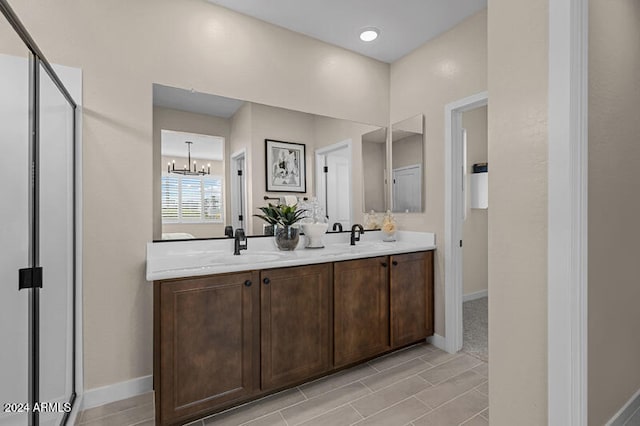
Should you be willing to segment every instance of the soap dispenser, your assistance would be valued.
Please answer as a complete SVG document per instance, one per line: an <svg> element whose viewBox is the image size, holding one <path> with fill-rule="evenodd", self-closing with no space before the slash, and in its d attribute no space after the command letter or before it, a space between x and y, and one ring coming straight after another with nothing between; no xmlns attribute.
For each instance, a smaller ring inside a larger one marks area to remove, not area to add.
<svg viewBox="0 0 640 426"><path fill-rule="evenodd" d="M306 211L305 217L301 220L302 226L302 230L305 236L305 248L324 248L323 235L326 233L328 226L327 218L322 207L316 198L314 197L308 202L304 203L303 207Z"/></svg>

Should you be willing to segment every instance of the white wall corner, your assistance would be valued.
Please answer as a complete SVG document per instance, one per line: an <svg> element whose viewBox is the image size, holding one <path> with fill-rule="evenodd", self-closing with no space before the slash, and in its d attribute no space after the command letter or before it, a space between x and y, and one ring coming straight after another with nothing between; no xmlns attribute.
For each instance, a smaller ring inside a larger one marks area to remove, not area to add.
<svg viewBox="0 0 640 426"><path fill-rule="evenodd" d="M88 390L84 393L80 409L84 410L139 395L152 391L153 385L153 376L149 375L134 379Z"/></svg>
<svg viewBox="0 0 640 426"><path fill-rule="evenodd" d="M581 426L587 424L587 222L588 141L587 137L588 119L587 111L588 99L588 0L557 0L549 3L549 47L548 136L548 379L548 425L553 426Z"/></svg>
<svg viewBox="0 0 640 426"><path fill-rule="evenodd" d="M446 346L446 339L438 334L434 334L434 335L427 338L427 343L431 344L436 347L442 350L447 351Z"/></svg>

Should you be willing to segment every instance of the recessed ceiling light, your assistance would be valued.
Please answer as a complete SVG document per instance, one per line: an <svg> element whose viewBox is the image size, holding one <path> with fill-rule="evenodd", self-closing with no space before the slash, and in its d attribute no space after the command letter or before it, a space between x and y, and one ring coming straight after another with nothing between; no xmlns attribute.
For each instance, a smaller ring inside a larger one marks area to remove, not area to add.
<svg viewBox="0 0 640 426"><path fill-rule="evenodd" d="M361 30L360 37L361 40L366 42L370 42L374 40L378 37L379 33L378 29L373 27L369 27Z"/></svg>

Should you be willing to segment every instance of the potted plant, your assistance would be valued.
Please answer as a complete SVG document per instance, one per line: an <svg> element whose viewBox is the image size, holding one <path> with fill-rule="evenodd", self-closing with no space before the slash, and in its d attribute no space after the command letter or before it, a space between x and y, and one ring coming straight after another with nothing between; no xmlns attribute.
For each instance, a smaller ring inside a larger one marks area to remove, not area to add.
<svg viewBox="0 0 640 426"><path fill-rule="evenodd" d="M291 206L283 204L275 205L269 203L268 206L259 208L263 214L259 214L253 215L264 220L269 224L273 226L276 244L280 250L294 250L298 244L299 238L299 231L298 227L294 225L302 219L306 210L298 208L297 204Z"/></svg>

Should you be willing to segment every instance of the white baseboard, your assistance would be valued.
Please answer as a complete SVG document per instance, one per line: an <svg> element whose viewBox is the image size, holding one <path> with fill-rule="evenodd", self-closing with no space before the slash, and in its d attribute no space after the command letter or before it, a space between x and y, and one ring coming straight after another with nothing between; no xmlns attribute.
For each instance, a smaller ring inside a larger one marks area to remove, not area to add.
<svg viewBox="0 0 640 426"><path fill-rule="evenodd" d="M488 297L488 290L482 290L480 291L463 295L463 302L465 302L482 298L487 297Z"/></svg>
<svg viewBox="0 0 640 426"><path fill-rule="evenodd" d="M142 394L148 392L152 391L153 385L153 376L149 375L127 381L121 382L106 386L92 389L85 391L83 396L81 409L83 410L103 405Z"/></svg>
<svg viewBox="0 0 640 426"><path fill-rule="evenodd" d="M640 407L640 388L627 402L606 424L606 426L623 426L629 419Z"/></svg>
<svg viewBox="0 0 640 426"><path fill-rule="evenodd" d="M427 342L440 349L446 351L446 344L445 338L437 334L434 334L434 335L427 338Z"/></svg>

